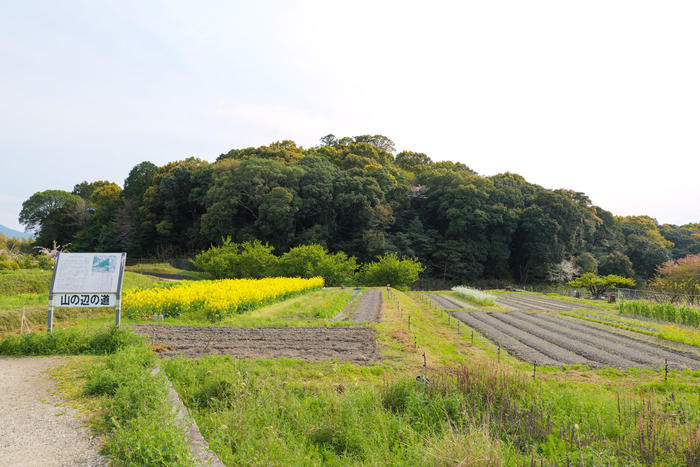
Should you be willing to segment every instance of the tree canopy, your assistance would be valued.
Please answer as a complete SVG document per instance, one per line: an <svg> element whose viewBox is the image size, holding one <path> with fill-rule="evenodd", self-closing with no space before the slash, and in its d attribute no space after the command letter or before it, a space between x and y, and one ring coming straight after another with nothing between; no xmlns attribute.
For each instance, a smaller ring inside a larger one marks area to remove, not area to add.
<svg viewBox="0 0 700 467"><path fill-rule="evenodd" d="M305 148L287 140L258 147L231 149L212 163L193 157L159 166L146 161L133 167L122 187L105 180L77 183L72 193L52 189L33 194L24 204L19 221L37 234L39 245L72 243L72 251L103 250L125 250L133 257L194 255L229 238L237 245L263 243L282 256L294 247L313 244L367 264L388 253L417 258L425 267L424 276L454 283L493 280L524 283L548 280L553 267L568 261L581 271L623 275L643 282L653 277L658 266L673 258L700 253L700 224L660 225L648 216L619 217L591 203L586 194L565 189L550 190L528 182L518 174L505 173L487 177L478 174L462 163L432 160L426 153L397 149L393 141L382 135L342 137L327 134L316 147ZM309 250L304 256L311 259L315 253Z"/></svg>

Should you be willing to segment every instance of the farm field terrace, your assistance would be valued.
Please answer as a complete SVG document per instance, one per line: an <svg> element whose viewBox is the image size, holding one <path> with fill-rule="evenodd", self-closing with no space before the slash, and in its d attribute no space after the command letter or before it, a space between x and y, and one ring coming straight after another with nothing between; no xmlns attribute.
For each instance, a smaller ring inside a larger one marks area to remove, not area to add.
<svg viewBox="0 0 700 467"><path fill-rule="evenodd" d="M160 362L212 448L225 464L406 464L521 465L525 463L604 465L695 465L700 458L700 370L669 368L667 379L662 367L642 366L629 368L597 367L576 363L537 366L533 379L533 365L518 358L457 318L457 308L449 310L422 292L382 292L380 321L361 324L375 334L378 358L361 362L330 360L310 361L298 358L240 358L210 355L199 358L172 357ZM352 289L319 289L214 322L170 317L163 321L170 325L269 326L276 330L281 323L316 327L341 326L360 327L351 321L329 321L345 308L351 317L361 295ZM573 319L570 315L586 314L613 319L620 317L612 307L574 307L570 309L535 312L559 319ZM459 312L503 314L514 312L498 305L487 307L469 304ZM75 357L72 366L86 371L95 364L95 357ZM624 317L628 325L651 326L645 321ZM461 303L449 291L431 293ZM603 329L618 330L614 326L582 320ZM335 303L335 310L324 314L322 309Z"/></svg>

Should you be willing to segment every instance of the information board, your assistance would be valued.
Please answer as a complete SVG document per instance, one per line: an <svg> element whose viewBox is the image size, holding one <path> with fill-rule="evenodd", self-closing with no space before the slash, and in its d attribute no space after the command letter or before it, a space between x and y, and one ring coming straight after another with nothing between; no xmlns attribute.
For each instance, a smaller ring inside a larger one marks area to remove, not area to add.
<svg viewBox="0 0 700 467"><path fill-rule="evenodd" d="M52 332L53 322L53 307L116 307L116 324L119 325L120 319L121 291L123 275L126 257L126 253L58 253L56 258L49 295L49 307L48 328Z"/></svg>
<svg viewBox="0 0 700 467"><path fill-rule="evenodd" d="M58 255L55 266L55 274L52 291L54 293L67 293L71 294L80 293L107 293L116 294L118 285L123 273L121 262L122 258L122 253L63 253Z"/></svg>

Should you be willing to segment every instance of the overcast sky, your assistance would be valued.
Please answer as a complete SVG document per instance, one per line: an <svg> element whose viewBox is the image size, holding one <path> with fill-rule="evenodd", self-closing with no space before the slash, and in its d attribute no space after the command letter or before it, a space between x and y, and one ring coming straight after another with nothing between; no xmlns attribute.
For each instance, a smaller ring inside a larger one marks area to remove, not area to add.
<svg viewBox="0 0 700 467"><path fill-rule="evenodd" d="M548 188L568 188L587 193L594 203L618 215L649 214L664 223L700 222L700 3L676 1L499 2L265 1L29 1L3 2L0 29L0 223L16 229L22 202L38 190L71 188L80 181L106 179L122 183L132 166L147 159L159 165L194 155L211 161L232 148L265 145L285 138L310 147L323 135L384 134L395 141L397 148L425 152L435 160L461 161L484 176L510 171Z"/></svg>

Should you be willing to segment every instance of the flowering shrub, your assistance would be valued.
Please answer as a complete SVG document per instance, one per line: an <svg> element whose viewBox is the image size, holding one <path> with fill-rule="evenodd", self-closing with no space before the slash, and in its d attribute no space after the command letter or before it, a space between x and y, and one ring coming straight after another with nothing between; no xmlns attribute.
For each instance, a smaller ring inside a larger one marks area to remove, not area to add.
<svg viewBox="0 0 700 467"><path fill-rule="evenodd" d="M464 286L457 286L450 289L459 295L473 302L477 303L481 305L494 305L496 297L490 294L480 291L480 290Z"/></svg>

